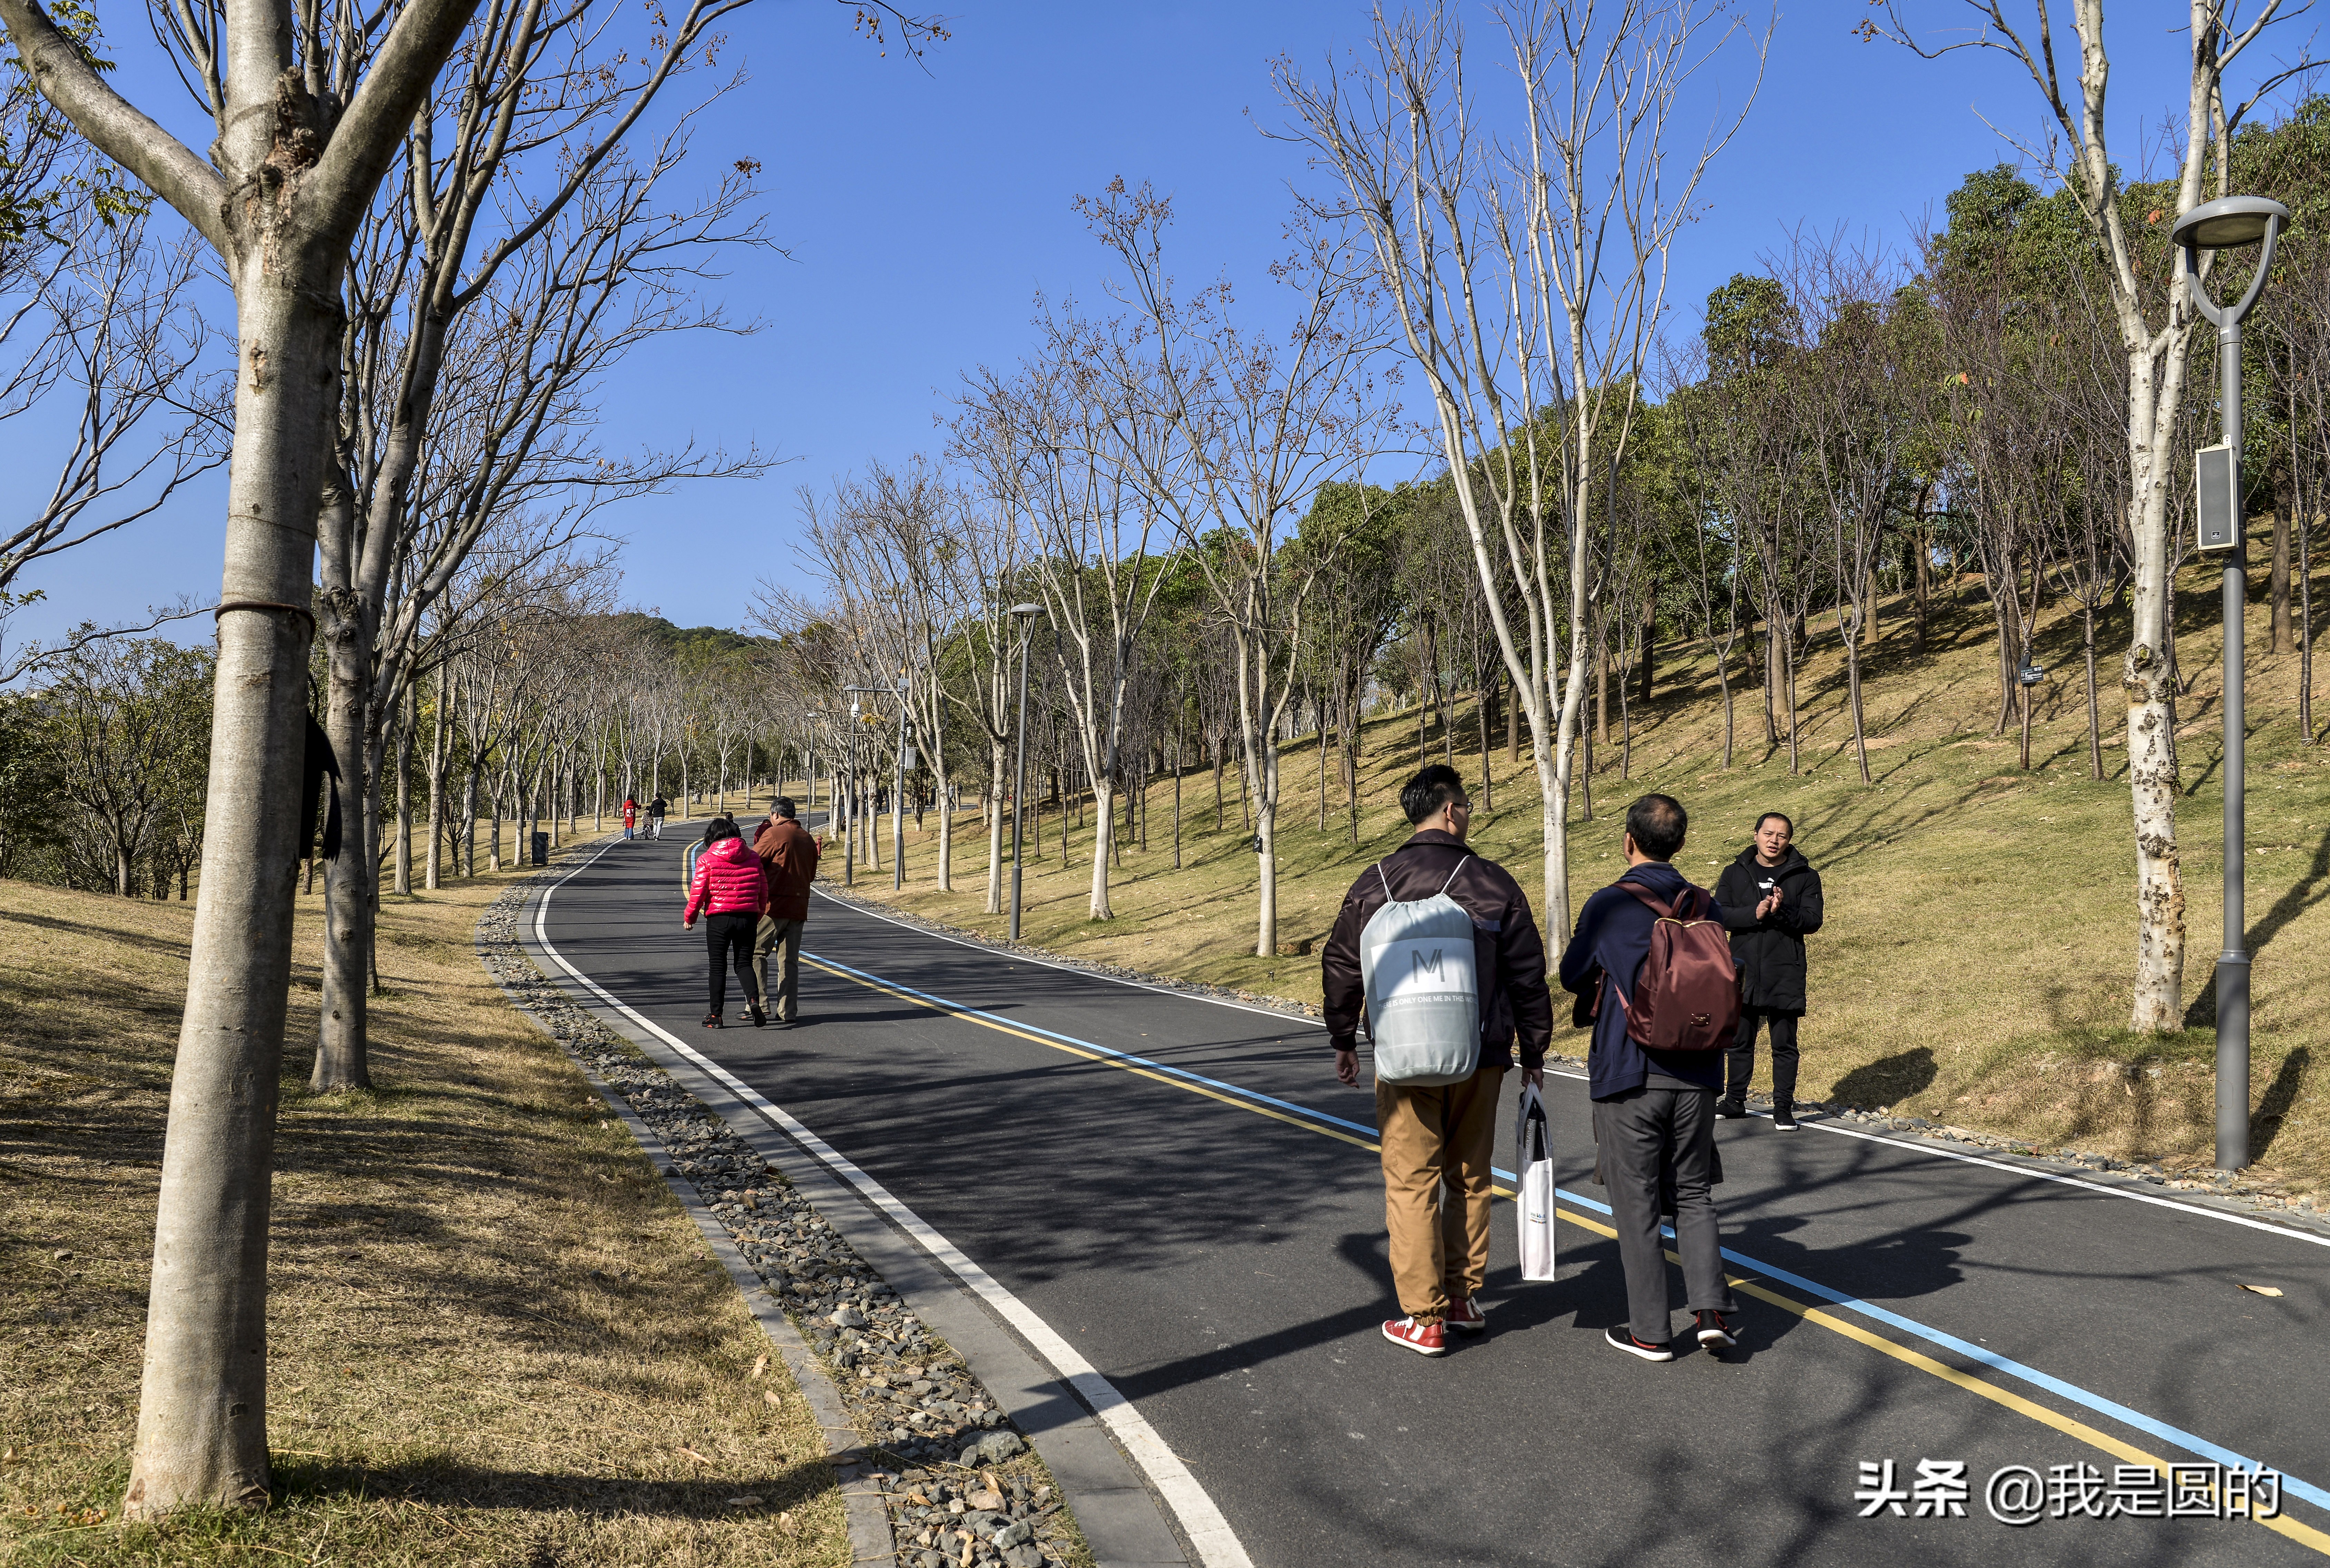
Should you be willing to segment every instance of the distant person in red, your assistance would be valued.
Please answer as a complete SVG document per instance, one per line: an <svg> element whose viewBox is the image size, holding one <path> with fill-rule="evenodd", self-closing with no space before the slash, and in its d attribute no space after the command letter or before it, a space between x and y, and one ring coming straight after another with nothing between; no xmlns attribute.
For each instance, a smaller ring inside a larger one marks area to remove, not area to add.
<svg viewBox="0 0 2330 1568"><path fill-rule="evenodd" d="M728 963L732 960L753 1024L762 1025L766 1020L757 999L753 959L754 936L770 898L762 862L743 840L734 822L722 817L710 823L696 864L683 919L684 929L692 929L699 912L706 915L709 968L709 1009L702 1023L708 1028L722 1027Z"/></svg>
<svg viewBox="0 0 2330 1568"><path fill-rule="evenodd" d="M636 799L627 796L622 804L620 811L624 840L633 839L638 810Z"/></svg>

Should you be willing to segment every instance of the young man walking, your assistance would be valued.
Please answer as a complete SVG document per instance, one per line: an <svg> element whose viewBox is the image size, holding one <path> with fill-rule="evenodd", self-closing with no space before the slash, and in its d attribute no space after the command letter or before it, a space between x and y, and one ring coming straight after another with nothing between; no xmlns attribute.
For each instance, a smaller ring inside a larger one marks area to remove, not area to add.
<svg viewBox="0 0 2330 1568"><path fill-rule="evenodd" d="M762 1011L780 1026L790 1026L798 1020L798 963L811 884L823 845L796 821L797 805L791 798L778 797L773 814L758 835L753 848L763 863L769 894L768 906L760 921L754 946L754 966ZM779 958L778 985L772 993L768 978L772 953Z"/></svg>
<svg viewBox="0 0 2330 1568"><path fill-rule="evenodd" d="M1625 1023L1659 915L1630 889L1637 888L1677 916L1713 916L1712 901L1669 864L1685 843L1688 817L1679 801L1654 793L1631 805L1621 845L1629 869L1586 902L1559 968L1564 989L1596 999L1588 1064L1598 1179L1607 1189L1627 1292L1629 1322L1605 1330L1609 1346L1651 1362L1672 1360L1670 1282L1661 1231L1662 1210L1671 1204L1698 1343L1711 1351L1738 1343L1729 1317L1738 1310L1724 1275L1712 1186L1717 1173L1713 1130L1721 1066L1717 1052L1647 1051L1630 1039Z"/></svg>
<svg viewBox="0 0 2330 1568"><path fill-rule="evenodd" d="M1716 889L1742 986L1742 1011L1728 1061L1725 1091L1717 1114L1727 1119L1747 1118L1746 1096L1754 1073L1755 1044L1759 1022L1769 1027L1774 1125L1780 1131L1796 1130L1794 1097L1798 1064L1798 1026L1806 1006L1806 960L1804 937L1821 929L1824 915L1821 878L1793 844L1793 823L1784 813L1766 812L1757 822L1752 844L1723 870Z"/></svg>
<svg viewBox="0 0 2330 1568"><path fill-rule="evenodd" d="M1381 1325L1386 1339L1429 1356L1446 1353L1448 1329L1478 1333L1488 1327L1481 1300L1489 1259L1493 1139L1501 1083L1518 1042L1524 1079L1539 1084L1553 1022L1545 952L1527 896L1507 871L1465 848L1472 807L1457 772L1437 764L1423 770L1401 791L1402 810L1416 831L1403 845L1359 876L1343 902L1322 957L1324 1011L1340 1082L1358 1084L1357 1035L1365 1004L1360 937L1370 918L1388 902L1422 901L1444 892L1472 918L1481 1034L1478 1066L1470 1080L1436 1088L1378 1082L1375 1087L1391 1269L1402 1317Z"/></svg>
<svg viewBox="0 0 2330 1568"><path fill-rule="evenodd" d="M668 801L658 794L649 802L647 808L648 819L648 836L651 839L660 839L668 810Z"/></svg>

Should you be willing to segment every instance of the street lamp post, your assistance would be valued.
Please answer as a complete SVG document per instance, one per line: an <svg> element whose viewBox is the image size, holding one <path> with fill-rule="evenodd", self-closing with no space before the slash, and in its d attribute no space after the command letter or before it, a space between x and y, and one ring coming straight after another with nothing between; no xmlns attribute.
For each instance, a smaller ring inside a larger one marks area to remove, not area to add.
<svg viewBox="0 0 2330 1568"><path fill-rule="evenodd" d="M2244 893L2245 848L2244 622L2247 590L2244 529L2241 507L2241 325L2261 296L2289 210L2269 198L2235 195L2203 203L2182 217L2171 232L2181 248L2183 281L2194 307L2217 326L2221 380L2221 444L2198 454L2199 548L2222 557L2224 847L2223 946L2216 968L2215 1158L2217 1168L2234 1171L2249 1165L2250 958L2246 947ZM2254 275L2238 303L2226 307L2211 299L2201 276L2200 252L2251 244L2261 246Z"/></svg>
<svg viewBox="0 0 2330 1568"><path fill-rule="evenodd" d="M1011 940L1019 940L1021 930L1026 716L1028 647L1031 635L1031 618L1041 612L1041 607L1032 601L1012 606L1008 612L1019 621L1020 640L1018 692L1017 741L1013 790L1012 864L1009 932Z"/></svg>

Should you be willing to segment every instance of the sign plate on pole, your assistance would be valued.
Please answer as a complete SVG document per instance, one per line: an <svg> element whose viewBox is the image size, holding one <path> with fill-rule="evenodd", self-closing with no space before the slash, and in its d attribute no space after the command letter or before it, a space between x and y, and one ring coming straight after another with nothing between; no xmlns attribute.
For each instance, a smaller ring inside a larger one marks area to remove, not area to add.
<svg viewBox="0 0 2330 1568"><path fill-rule="evenodd" d="M2240 543L2239 513L2235 477L2230 447L2222 444L2202 449L2195 454L2198 505L2198 549L2204 553L2231 550Z"/></svg>

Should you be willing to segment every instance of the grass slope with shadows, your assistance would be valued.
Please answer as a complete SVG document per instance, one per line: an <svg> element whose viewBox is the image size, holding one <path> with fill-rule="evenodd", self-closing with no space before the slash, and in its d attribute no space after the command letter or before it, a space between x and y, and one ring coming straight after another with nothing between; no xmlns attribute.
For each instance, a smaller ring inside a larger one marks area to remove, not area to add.
<svg viewBox="0 0 2330 1568"><path fill-rule="evenodd" d="M302 897L274 1191L270 1361L273 1505L258 1514L192 1515L125 1528L117 1518L134 1431L149 1254L169 1072L185 980L191 908L0 882L0 1542L10 1563L480 1564L792 1565L838 1568L850 1558L842 1504L810 1407L789 1382L749 1377L767 1341L664 1184L568 1059L510 1008L478 965L471 937L479 912L517 872L384 902L380 966L388 994L373 1001L374 1091L317 1098L305 1089L317 1019L320 900Z"/></svg>
<svg viewBox="0 0 2330 1568"><path fill-rule="evenodd" d="M2076 620L2058 606L2042 623L2037 656L2055 671L2034 704L2032 769L2021 769L2016 726L1997 733L1996 646L1973 586L1934 602L1926 654L1913 654L1903 605L1886 606L1883 638L1862 661L1871 784L1859 779L1836 634L1816 635L1801 674L1800 772L1765 738L1758 690L1734 658L1734 765L1721 766L1721 706L1712 659L1702 650L1663 649L1654 701L1634 706L1632 760L1624 779L1615 689L1609 742L1596 746L1592 817L1572 822L1572 908L1621 870L1619 814L1635 794L1664 790L1690 808L1693 836L1678 865L1710 885L1765 809L1785 811L1824 881L1828 924L1814 939L1799 1094L2184 1170L2212 1158L2212 974L2221 914L2220 649L2213 585L2193 572L2181 597L2180 656L2192 682L2178 715L2184 794L2178 805L2188 930L2185 1031L2152 1037L2127 1032L2134 953L2134 861L2113 658L2098 657L2106 775L2090 779ZM1024 931L1030 943L1092 962L1315 1005L1321 991L1316 949L1356 875L1407 836L1396 790L1421 761L1452 757L1474 791L1474 847L1509 864L1535 898L1542 884L1538 788L1526 756L1510 760L1497 734L1484 789L1476 708L1456 707L1451 733L1414 708L1369 722L1359 763L1359 842L1352 843L1338 768L1328 759L1323 831L1316 737L1284 752L1278 957L1254 956L1257 878L1233 768L1217 823L1211 772L1182 778L1182 866L1173 864L1173 779L1147 789L1146 850L1129 841L1111 878L1114 920L1089 921L1090 806L1078 812L1049 808L1027 872ZM2256 1183L2268 1192L2316 1194L2330 1176L2330 1128L2315 1069L2330 1038L2330 762L2295 726L2296 656L2250 656L2248 940L2255 956L2252 1116ZM990 938L1002 935L1005 917L984 913L986 834L974 812L957 818L954 892L934 890L935 821L908 836L905 911ZM890 901L886 821L881 870L858 875L856 893ZM2125 639L2124 618L2098 628L2099 651ZM1562 1008L1556 1049L1584 1051ZM2249 627L2251 650L2268 646L2262 605Z"/></svg>

